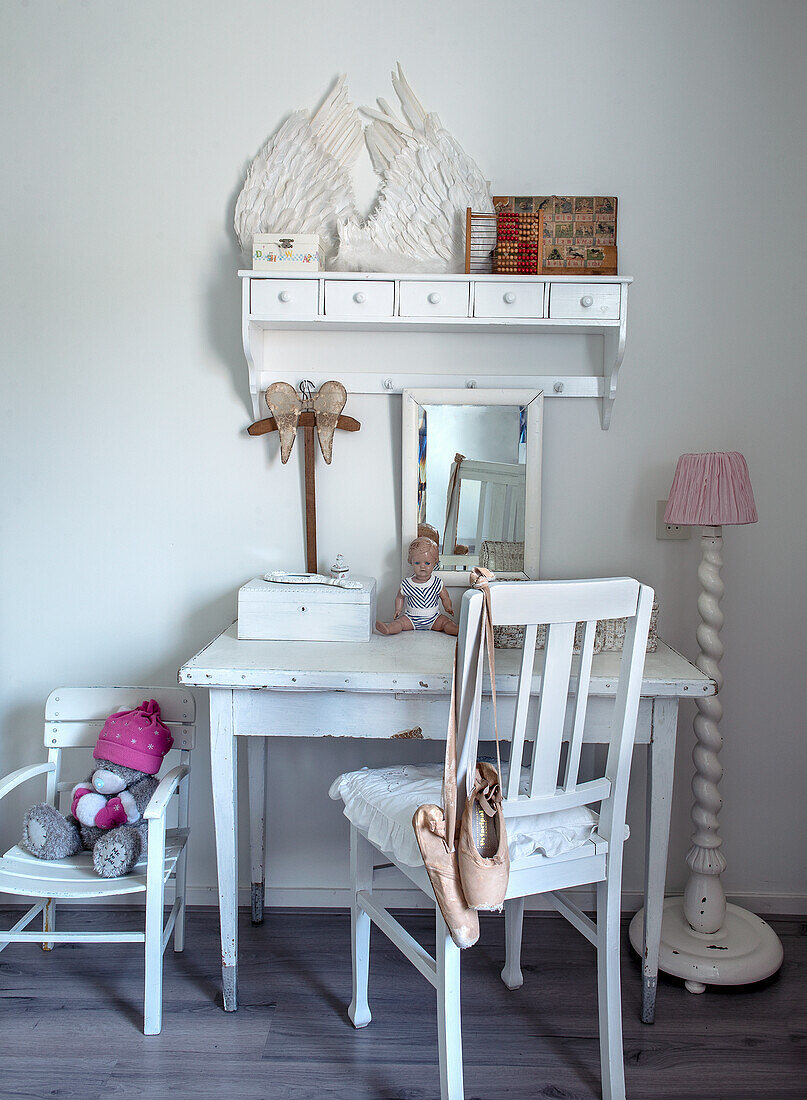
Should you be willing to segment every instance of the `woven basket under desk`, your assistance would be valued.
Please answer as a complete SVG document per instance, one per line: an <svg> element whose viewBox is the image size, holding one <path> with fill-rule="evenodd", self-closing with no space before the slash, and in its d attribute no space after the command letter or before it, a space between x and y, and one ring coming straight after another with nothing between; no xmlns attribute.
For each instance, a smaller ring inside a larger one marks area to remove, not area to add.
<svg viewBox="0 0 807 1100"><path fill-rule="evenodd" d="M494 572L512 572L523 568L523 543L508 541L483 541L480 550L480 564ZM599 620L595 629L594 652L611 651L621 651L624 647L627 618ZM493 627L495 648L523 648L524 626L507 625ZM647 646L647 652L656 652L658 639L657 631L658 605L655 601L652 606ZM547 628L545 624L537 627L536 649L545 649ZM573 652L579 653L581 649L584 623L580 622L576 626ZM522 583L516 581L506 583Z"/></svg>

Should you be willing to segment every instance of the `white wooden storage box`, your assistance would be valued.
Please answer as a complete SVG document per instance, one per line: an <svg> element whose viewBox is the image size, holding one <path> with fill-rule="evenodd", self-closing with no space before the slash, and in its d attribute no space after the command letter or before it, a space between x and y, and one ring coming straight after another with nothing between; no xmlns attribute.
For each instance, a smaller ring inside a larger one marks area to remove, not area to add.
<svg viewBox="0 0 807 1100"><path fill-rule="evenodd" d="M344 589L327 585L269 582L258 576L241 587L238 594L238 613L237 636L243 640L336 641L370 641L376 617L376 582L374 578L351 575L350 580L362 582L361 589Z"/></svg>

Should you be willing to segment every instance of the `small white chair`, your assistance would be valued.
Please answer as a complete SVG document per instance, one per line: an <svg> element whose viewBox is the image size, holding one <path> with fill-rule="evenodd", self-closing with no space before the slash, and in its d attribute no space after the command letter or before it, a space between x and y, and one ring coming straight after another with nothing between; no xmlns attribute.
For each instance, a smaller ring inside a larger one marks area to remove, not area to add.
<svg viewBox="0 0 807 1100"><path fill-rule="evenodd" d="M180 762L163 776L143 815L148 824L147 851L129 875L111 879L100 878L95 872L90 851L52 862L38 859L16 844L0 860L0 892L40 898L8 932L0 931L0 951L10 943L39 942L47 951L60 942L96 943L103 942L144 944L145 960L144 1032L148 1035L160 1034L162 1019L163 953L173 930L175 952L184 949L185 895L188 827L190 754L195 742L195 701L188 689L140 687L56 688L46 702L44 742L49 754L47 763L25 767L0 780L0 799L29 778L47 775L46 801L59 809L59 797L86 776L86 750L94 747L105 718L118 709L133 709L145 699L154 699L160 704L161 716L175 738L170 755L178 751ZM56 899L80 903L145 892L145 931L74 932L56 931ZM63 750L84 749L84 772L61 782ZM172 876L175 881L175 902L164 927L164 885ZM178 793L177 829L166 829L169 800ZM31 921L42 912L43 932L24 931Z"/></svg>
<svg viewBox="0 0 807 1100"><path fill-rule="evenodd" d="M653 590L630 579L490 584L493 622L526 626L511 735L511 764L502 781L512 863L505 905L506 955L502 978L509 989L521 986L520 950L524 898L542 893L595 946L597 954L601 1077L605 1100L624 1099L620 977L620 897L627 791ZM368 987L370 921L376 924L437 990L441 1100L460 1100L464 1096L460 1018L460 955L436 906L436 958L432 958L373 897L374 845L368 835L388 837L383 861L392 861L417 887L434 899L426 871L405 854L403 822L422 802L440 800L424 796L422 772L410 807L399 806L405 787L398 782L395 797L399 805L395 820L383 821L396 784L387 768L383 777L372 771L339 777L331 792L340 788L351 827L353 998L347 1013L357 1028L369 1024ZM609 748L603 775L583 782L578 777L597 620L628 616L628 627L618 675ZM457 703L458 747L458 814L462 807L466 771L476 760L482 693L483 648L479 641L483 594L470 589L462 599L458 644ZM514 841L519 835L522 852L527 821L554 811L576 813L598 802L599 818L576 847L551 856L538 851L514 858ZM596 924L561 890L596 883ZM550 623L543 658L534 669L537 624ZM572 658L576 622L586 622L581 656ZM359 797L356 810L344 792L353 784L364 785L364 805ZM521 763L525 741L533 741L531 766L522 772ZM534 675L540 675L540 697L530 708L530 694ZM569 741L563 761L562 742Z"/></svg>

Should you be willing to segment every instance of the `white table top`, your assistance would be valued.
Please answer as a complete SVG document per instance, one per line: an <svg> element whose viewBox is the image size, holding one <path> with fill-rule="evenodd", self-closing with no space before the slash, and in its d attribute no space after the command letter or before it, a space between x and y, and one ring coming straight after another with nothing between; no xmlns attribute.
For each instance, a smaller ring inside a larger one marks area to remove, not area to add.
<svg viewBox="0 0 807 1100"><path fill-rule="evenodd" d="M207 688L259 688L289 690L335 690L365 692L409 692L442 694L449 691L454 640L437 632L408 632L394 636L373 635L369 642L238 641L234 623L179 669L178 680L182 684ZM688 697L714 695L716 684L675 650L659 640L657 652L647 653L641 695L656 697ZM596 695L614 695L620 653L609 651L594 655L590 691ZM507 694L517 692L519 650L496 650L496 690ZM540 691L540 674L543 651L537 651L532 691Z"/></svg>

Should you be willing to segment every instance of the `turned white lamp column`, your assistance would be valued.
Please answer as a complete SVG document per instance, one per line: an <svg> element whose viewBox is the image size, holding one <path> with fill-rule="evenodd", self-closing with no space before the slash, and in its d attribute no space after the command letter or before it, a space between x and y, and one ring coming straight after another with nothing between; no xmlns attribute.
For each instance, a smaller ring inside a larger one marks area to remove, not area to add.
<svg viewBox="0 0 807 1100"><path fill-rule="evenodd" d="M683 898L669 898L664 905L659 962L659 969L683 979L689 992L702 993L708 984L733 985L754 982L772 975L782 964L782 944L771 928L759 916L726 902L721 876L726 866L717 820L722 803L718 787L723 772L718 757L723 742L718 727L723 710L719 695L696 699L698 711L694 721L695 736L692 821L695 829L686 859L690 872ZM698 574L701 586L698 605L701 621L696 632L700 650L696 665L722 688L722 677L719 666L724 650L719 636L724 618L719 605L724 589L721 577L722 525L757 522L757 514L745 459L738 452L682 455L677 465L665 515L665 523L701 526L702 558ZM631 927L631 939L636 947L643 917L640 912Z"/></svg>

